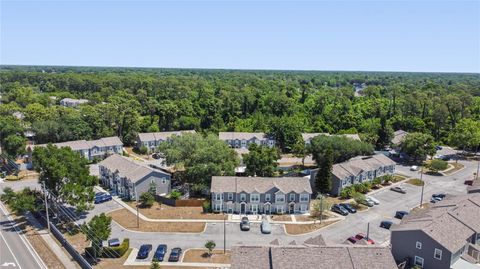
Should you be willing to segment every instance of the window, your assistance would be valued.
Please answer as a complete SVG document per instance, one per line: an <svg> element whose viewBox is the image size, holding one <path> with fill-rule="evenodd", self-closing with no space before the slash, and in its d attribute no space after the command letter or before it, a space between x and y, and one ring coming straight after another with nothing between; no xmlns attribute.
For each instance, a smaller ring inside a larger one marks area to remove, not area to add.
<svg viewBox="0 0 480 269"><path fill-rule="evenodd" d="M289 200L292 201L296 200L295 199L295 194L293 193L292 192L289 196Z"/></svg>
<svg viewBox="0 0 480 269"><path fill-rule="evenodd" d="M250 202L259 202L260 198L260 194L251 194L250 197Z"/></svg>
<svg viewBox="0 0 480 269"><path fill-rule="evenodd" d="M285 202L285 195L281 194L277 194L275 197L275 202L277 203L281 202Z"/></svg>
<svg viewBox="0 0 480 269"><path fill-rule="evenodd" d="M300 202L308 202L309 200L309 195L307 194L301 194L300 197Z"/></svg>
<svg viewBox="0 0 480 269"><path fill-rule="evenodd" d="M222 205L220 204L215 204L215 211L221 211L222 209Z"/></svg>
<svg viewBox="0 0 480 269"><path fill-rule="evenodd" d="M160 183L165 184L167 183L167 182L166 178L162 178L162 182Z"/></svg>
<svg viewBox="0 0 480 269"><path fill-rule="evenodd" d="M276 212L279 213L284 213L284 207L281 205L277 205L276 208Z"/></svg>
<svg viewBox="0 0 480 269"><path fill-rule="evenodd" d="M442 256L442 250L435 248L434 253L434 258L438 260L441 260Z"/></svg>
<svg viewBox="0 0 480 269"><path fill-rule="evenodd" d="M216 193L215 196L215 200L219 201L222 200L222 193Z"/></svg>
<svg viewBox="0 0 480 269"><path fill-rule="evenodd" d="M422 243L417 241L416 244L416 248L418 249L422 249Z"/></svg>
<svg viewBox="0 0 480 269"><path fill-rule="evenodd" d="M421 267L422 269L424 264L424 259L420 257L416 256L415 255L414 264Z"/></svg>
<svg viewBox="0 0 480 269"><path fill-rule="evenodd" d="M233 193L228 193L228 200L233 200Z"/></svg>
<svg viewBox="0 0 480 269"><path fill-rule="evenodd" d="M240 200L242 201L246 201L246 194L241 193L243 194L240 195Z"/></svg>
<svg viewBox="0 0 480 269"><path fill-rule="evenodd" d="M265 201L270 201L271 197L271 195L269 194L265 194Z"/></svg>
<svg viewBox="0 0 480 269"><path fill-rule="evenodd" d="M301 204L300 206L300 210L302 213L307 211L307 205L305 204Z"/></svg>

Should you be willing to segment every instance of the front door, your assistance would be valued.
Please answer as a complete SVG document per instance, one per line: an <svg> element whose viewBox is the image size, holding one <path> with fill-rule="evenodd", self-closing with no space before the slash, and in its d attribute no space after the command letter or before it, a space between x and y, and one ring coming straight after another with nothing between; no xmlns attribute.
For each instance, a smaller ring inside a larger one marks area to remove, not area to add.
<svg viewBox="0 0 480 269"><path fill-rule="evenodd" d="M265 204L264 207L264 213L270 215L271 214L270 205L270 204Z"/></svg>
<svg viewBox="0 0 480 269"><path fill-rule="evenodd" d="M251 210L252 214L257 214L258 212L258 204L251 204Z"/></svg>
<svg viewBox="0 0 480 269"><path fill-rule="evenodd" d="M244 203L241 204L240 214L245 214L246 208L246 204Z"/></svg>
<svg viewBox="0 0 480 269"><path fill-rule="evenodd" d="M292 203L289 205L289 214L293 214L294 212L294 205L296 204Z"/></svg>

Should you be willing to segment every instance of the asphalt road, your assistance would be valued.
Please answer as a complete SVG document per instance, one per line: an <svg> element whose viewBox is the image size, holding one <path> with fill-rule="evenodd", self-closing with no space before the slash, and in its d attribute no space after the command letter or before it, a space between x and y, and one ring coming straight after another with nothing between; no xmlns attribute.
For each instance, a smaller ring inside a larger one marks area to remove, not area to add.
<svg viewBox="0 0 480 269"><path fill-rule="evenodd" d="M18 268L22 269L39 268L46 268L40 258L34 253L26 240L15 228L16 223L8 219L7 215L3 208L3 205L0 205L0 268Z"/></svg>

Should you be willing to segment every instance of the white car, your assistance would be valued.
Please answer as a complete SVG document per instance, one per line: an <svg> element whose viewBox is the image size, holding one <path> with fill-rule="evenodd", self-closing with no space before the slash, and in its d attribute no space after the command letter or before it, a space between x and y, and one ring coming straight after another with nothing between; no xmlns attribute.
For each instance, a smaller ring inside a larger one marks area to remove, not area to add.
<svg viewBox="0 0 480 269"><path fill-rule="evenodd" d="M368 196L365 198L371 201L376 205L379 205L380 203L381 202L377 199L373 197L369 196Z"/></svg>
<svg viewBox="0 0 480 269"><path fill-rule="evenodd" d="M418 166L414 165L415 166L411 166L410 169L412 171L418 171Z"/></svg>

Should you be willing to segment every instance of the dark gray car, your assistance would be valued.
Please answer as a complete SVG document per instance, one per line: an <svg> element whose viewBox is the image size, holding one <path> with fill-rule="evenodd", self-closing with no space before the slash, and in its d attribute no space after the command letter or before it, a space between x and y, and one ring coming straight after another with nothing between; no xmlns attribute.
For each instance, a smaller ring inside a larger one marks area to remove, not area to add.
<svg viewBox="0 0 480 269"><path fill-rule="evenodd" d="M250 229L250 223L248 217L242 217L240 224L240 229L243 231L249 231Z"/></svg>

